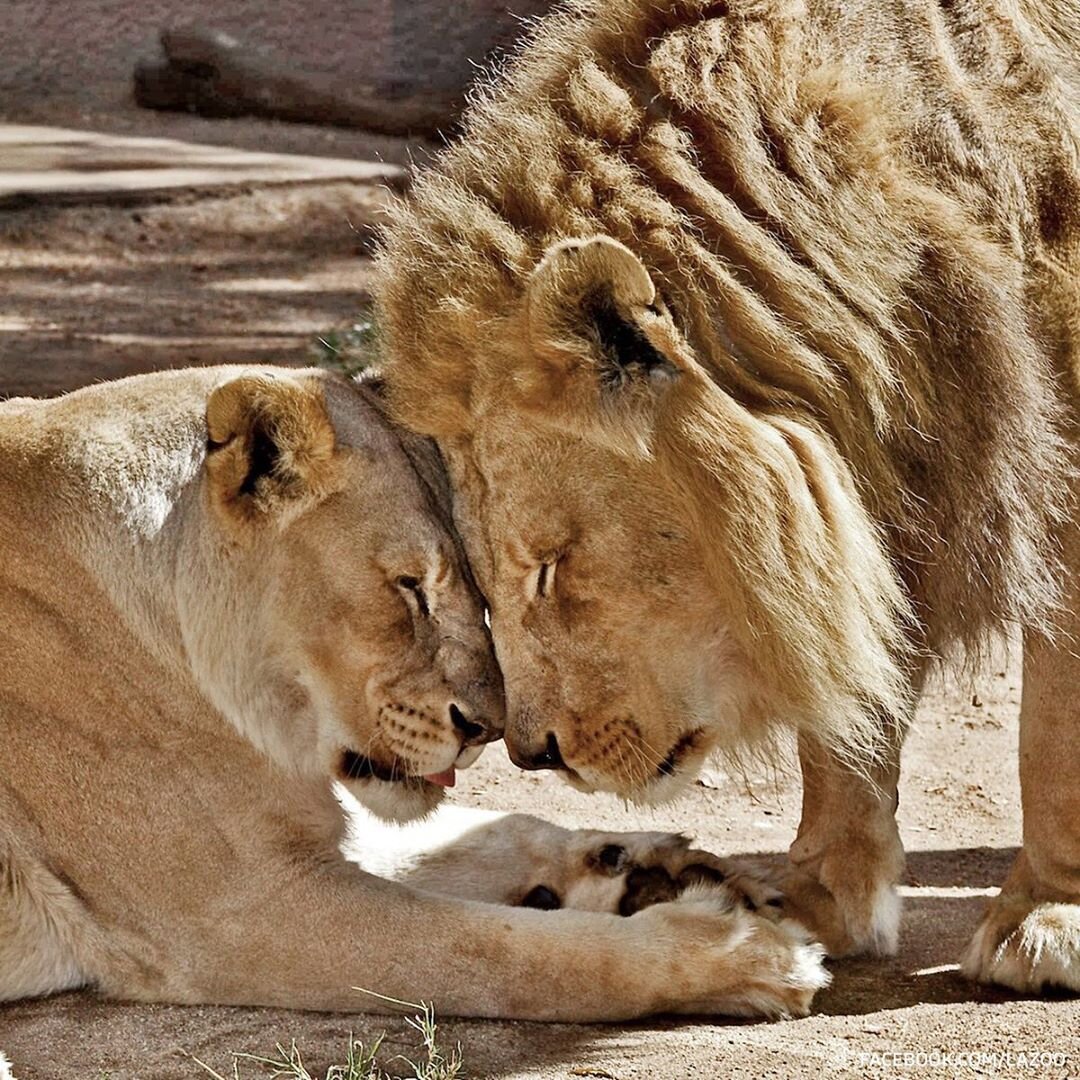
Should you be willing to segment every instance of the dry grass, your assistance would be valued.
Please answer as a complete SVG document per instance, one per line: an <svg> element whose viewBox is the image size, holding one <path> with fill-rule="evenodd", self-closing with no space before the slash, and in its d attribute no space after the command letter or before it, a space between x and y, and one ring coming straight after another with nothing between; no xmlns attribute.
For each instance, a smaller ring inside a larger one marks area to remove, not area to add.
<svg viewBox="0 0 1080 1080"><path fill-rule="evenodd" d="M386 999L415 1010L414 1015L406 1017L406 1023L417 1033L419 1056L414 1059L404 1054L397 1054L380 1063L378 1057L385 1037L380 1035L369 1043L349 1037L343 1061L326 1068L323 1080L464 1080L461 1049L460 1044L444 1051L438 1040L438 1027L433 1006L426 1003L409 1003ZM191 1059L215 1080L254 1080L258 1077L286 1080L319 1080L305 1064L296 1040L287 1045L277 1043L272 1057L234 1051L231 1075L223 1075L196 1057Z"/></svg>

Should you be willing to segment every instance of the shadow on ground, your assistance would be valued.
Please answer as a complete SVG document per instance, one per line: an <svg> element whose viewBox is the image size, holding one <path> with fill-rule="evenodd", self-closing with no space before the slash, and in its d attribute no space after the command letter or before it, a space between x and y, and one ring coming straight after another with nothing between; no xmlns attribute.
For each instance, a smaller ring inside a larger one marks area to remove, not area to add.
<svg viewBox="0 0 1080 1080"><path fill-rule="evenodd" d="M351 320L365 300L373 220L385 195L377 188L345 183L256 190L126 210L95 207L46 207L3 211L0 221L0 396L58 394L90 382L164 368L225 363L311 364L316 336Z"/></svg>

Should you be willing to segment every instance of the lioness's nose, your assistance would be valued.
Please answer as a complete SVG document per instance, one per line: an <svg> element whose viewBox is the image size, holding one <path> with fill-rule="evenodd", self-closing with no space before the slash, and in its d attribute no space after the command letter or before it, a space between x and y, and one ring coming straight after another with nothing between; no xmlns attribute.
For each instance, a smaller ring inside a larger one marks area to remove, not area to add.
<svg viewBox="0 0 1080 1080"><path fill-rule="evenodd" d="M500 726L496 723L490 723L481 718L467 716L457 704L451 704L449 708L450 717L454 727L460 734L462 738L462 745L466 747L478 745L490 742L499 738L502 732Z"/></svg>
<svg viewBox="0 0 1080 1080"><path fill-rule="evenodd" d="M525 770L560 769L565 767L557 738L553 731L539 737L544 741L532 744L520 742L508 736L506 741L509 755L514 764Z"/></svg>

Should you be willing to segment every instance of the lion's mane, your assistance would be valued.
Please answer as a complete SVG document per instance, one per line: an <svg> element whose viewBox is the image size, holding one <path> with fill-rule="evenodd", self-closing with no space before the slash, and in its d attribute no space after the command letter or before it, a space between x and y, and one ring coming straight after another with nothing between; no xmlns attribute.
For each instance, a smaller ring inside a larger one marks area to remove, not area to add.
<svg viewBox="0 0 1080 1080"><path fill-rule="evenodd" d="M518 55L472 105L461 139L421 176L387 223L378 292L395 406L409 425L440 437L463 431L474 372L503 354L489 348L543 253L556 239L607 234L630 248L645 264L714 385L753 415L794 416L826 434L831 453L806 467L836 471L872 521L871 552L855 543L846 555L852 580L866 580L866 567L885 565L897 584L864 589L862 630L838 639L834 626L818 625L803 598L781 587L748 608L758 640L779 639L827 661L836 694L890 711L902 709L892 671L875 677L884 649L905 672L913 654L975 645L1008 621L1049 628L1058 594L1054 525L1068 513L1068 456L1062 436L1080 337L1080 207L1077 66L1062 43L1080 41L1080 10L1063 2L1027 5L1025 17L1008 18L988 3L881 2L839 6L771 0L586 0L541 21ZM720 473L752 483L753 467L713 432L705 444ZM733 551L749 579L761 578L761 551ZM835 566L836 552L804 550L808 565ZM803 533L788 523L798 543L830 543L818 530ZM775 677L805 677L805 664L780 666ZM755 537L753 525L738 521L723 534ZM825 686L810 704L826 712L832 704ZM844 671L857 672L865 685L841 685Z"/></svg>

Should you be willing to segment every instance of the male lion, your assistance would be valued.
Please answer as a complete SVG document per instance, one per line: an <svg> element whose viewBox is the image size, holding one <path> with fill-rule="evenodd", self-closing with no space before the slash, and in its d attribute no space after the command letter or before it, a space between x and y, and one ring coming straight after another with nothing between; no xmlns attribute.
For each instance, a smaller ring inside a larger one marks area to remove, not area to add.
<svg viewBox="0 0 1080 1080"><path fill-rule="evenodd" d="M391 398L406 424L439 440L455 489L455 516L489 611L509 701L506 740L521 767L561 769L574 784L646 800L670 796L713 749L765 743L782 727L797 730L804 781L803 818L792 850L791 886L833 954L896 949L899 913L894 887L904 860L894 819L901 740L930 660L1016 621L1026 633L1021 752L1025 846L965 957L968 974L1020 988L1080 987L1080 541L1072 503L1080 317L1080 9L1074 0L867 0L578 0L541 24L520 57L470 111L462 140L423 175L389 220L378 288Z"/></svg>
<svg viewBox="0 0 1080 1080"><path fill-rule="evenodd" d="M90 984L113 996L149 1000L258 1004L348 1010L373 1006L354 987L435 1003L447 1013L566 1020L617 1019L659 1010L775 1015L806 1011L814 990L826 982L820 951L774 910L746 911L770 897L748 881L709 887L723 869L674 835L572 833L524 817L486 824L425 856L409 852L397 884L364 872L340 853L346 819L330 785L333 779L382 816L405 820L431 810L454 774L502 729L502 688L476 591L445 519L446 495L432 448L394 432L361 391L324 373L230 368L144 376L90 388L53 401L13 400L0 409L0 1001Z"/></svg>

